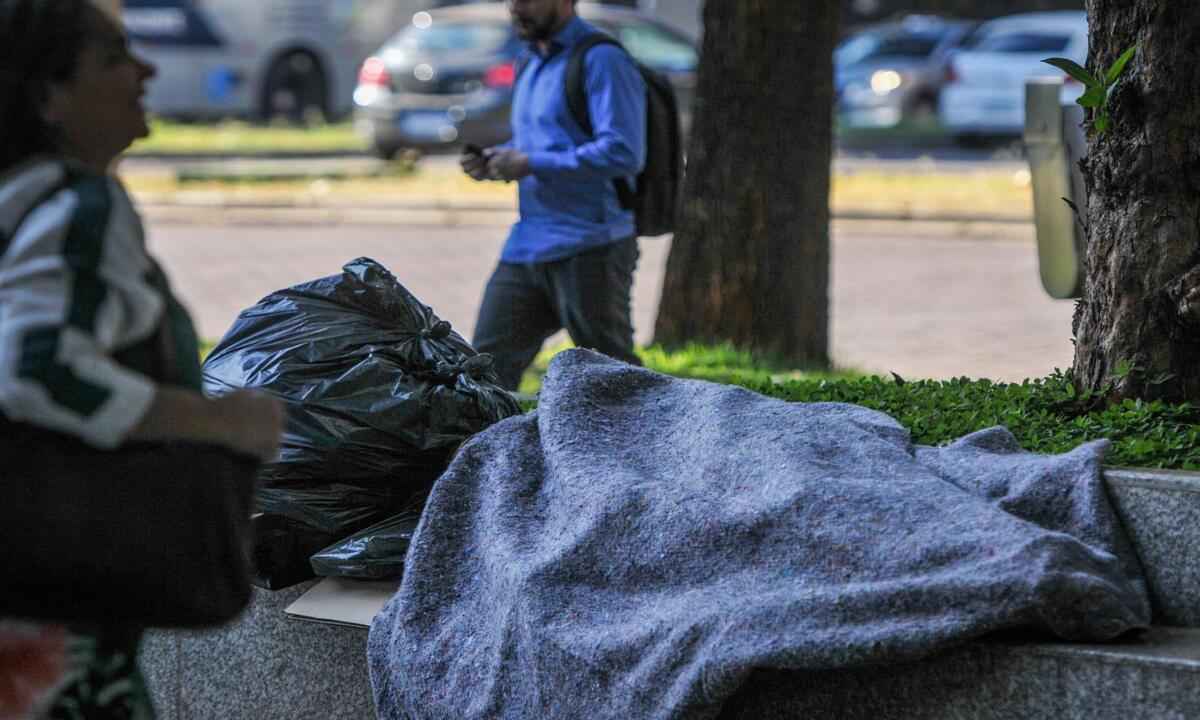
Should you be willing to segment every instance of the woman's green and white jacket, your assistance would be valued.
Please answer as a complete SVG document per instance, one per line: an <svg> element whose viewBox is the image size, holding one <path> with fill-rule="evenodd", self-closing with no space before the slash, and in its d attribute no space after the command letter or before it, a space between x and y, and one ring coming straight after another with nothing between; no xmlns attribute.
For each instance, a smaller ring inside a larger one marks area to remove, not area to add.
<svg viewBox="0 0 1200 720"><path fill-rule="evenodd" d="M122 353L150 341L162 323L170 301L161 284L161 273L146 251L142 226L128 195L118 181L54 159L29 162L0 178L0 413L10 421L28 423L78 437L97 448L116 448L146 413L155 393L155 381L142 371L119 359Z"/></svg>

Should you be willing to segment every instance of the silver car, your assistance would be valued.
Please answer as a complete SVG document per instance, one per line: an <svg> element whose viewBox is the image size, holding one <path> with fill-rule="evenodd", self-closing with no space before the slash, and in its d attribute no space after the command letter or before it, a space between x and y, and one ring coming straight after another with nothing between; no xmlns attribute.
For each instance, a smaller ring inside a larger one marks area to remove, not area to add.
<svg viewBox="0 0 1200 720"><path fill-rule="evenodd" d="M453 149L466 142L486 147L507 140L511 133L509 120L516 61L524 46L513 30L505 3L479 3L417 12L410 23L363 63L354 95L356 128L377 155L389 158L405 147L420 150ZM695 88L698 50L684 34L638 11L582 2L577 9L583 19L619 40L635 59L668 77L674 87L685 132L689 126Z"/></svg>
<svg viewBox="0 0 1200 720"><path fill-rule="evenodd" d="M972 144L987 136L1019 137L1025 125L1025 82L1032 77L1063 77L1063 72L1043 62L1048 57L1065 57L1084 65L1088 56L1088 20L1084 11L1060 11L1056 12L1026 13L994 19L980 26L964 49L955 54L948 68L948 81L941 96L940 117L942 126L961 143ZM1062 87L1062 102L1069 105L1084 93L1084 86L1070 77Z"/></svg>
<svg viewBox="0 0 1200 720"><path fill-rule="evenodd" d="M903 123L932 125L936 122L939 96L944 79L947 59L969 34L975 24L930 16L910 16L900 21L873 26L849 37L838 46L834 55L838 118L841 126L851 128L891 128Z"/></svg>

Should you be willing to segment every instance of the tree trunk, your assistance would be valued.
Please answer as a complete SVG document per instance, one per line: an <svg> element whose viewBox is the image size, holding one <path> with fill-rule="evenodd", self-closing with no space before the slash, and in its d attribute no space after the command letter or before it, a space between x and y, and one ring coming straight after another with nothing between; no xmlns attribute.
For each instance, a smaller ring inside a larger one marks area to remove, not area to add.
<svg viewBox="0 0 1200 720"><path fill-rule="evenodd" d="M1200 400L1200 92L1200 4L1190 0L1087 0L1091 36L1089 70L1107 69L1125 49L1137 43L1139 48L1110 100L1111 129L1092 138L1084 172L1088 187L1088 243L1083 294L1075 315L1075 378L1080 386L1098 391L1113 383L1113 398Z"/></svg>
<svg viewBox="0 0 1200 720"><path fill-rule="evenodd" d="M667 265L654 339L670 348L691 342L731 344L800 367L828 366L829 201L832 130L832 51L838 28L839 3L834 0L708 0L704 10L705 31L680 218Z"/></svg>

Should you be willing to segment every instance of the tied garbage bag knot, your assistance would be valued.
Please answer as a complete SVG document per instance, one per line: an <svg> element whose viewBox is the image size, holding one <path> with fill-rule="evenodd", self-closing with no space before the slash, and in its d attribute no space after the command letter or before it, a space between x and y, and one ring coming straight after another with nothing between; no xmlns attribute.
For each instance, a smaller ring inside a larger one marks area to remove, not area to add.
<svg viewBox="0 0 1200 720"><path fill-rule="evenodd" d="M443 380L452 381L460 376L466 376L474 381L486 380L493 367L493 357L489 354L481 354L466 359L460 363L453 363L443 362L439 363L436 369L436 375Z"/></svg>
<svg viewBox="0 0 1200 720"><path fill-rule="evenodd" d="M432 340L443 340L450 336L452 330L450 322L439 320L430 327L422 329L420 333L423 339Z"/></svg>

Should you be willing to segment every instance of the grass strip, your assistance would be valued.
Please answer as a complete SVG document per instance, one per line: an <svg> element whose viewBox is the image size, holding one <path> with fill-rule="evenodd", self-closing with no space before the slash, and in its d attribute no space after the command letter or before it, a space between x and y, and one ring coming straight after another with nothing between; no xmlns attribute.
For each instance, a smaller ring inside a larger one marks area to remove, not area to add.
<svg viewBox="0 0 1200 720"><path fill-rule="evenodd" d="M638 349L639 355L649 369L675 376L740 386L768 396L792 402L843 402L869 407L892 416L910 431L914 443L938 446L979 430L997 426L1007 427L1027 451L1050 454L1063 453L1091 440L1107 439L1113 443L1106 459L1107 465L1200 471L1200 408L1192 404L1133 400L1109 404L1100 396L1076 391L1069 372L1057 371L1044 378L1028 379L1020 383L998 383L984 379L908 380L898 377L867 376L851 370L817 373L779 370L729 346L709 347L695 345L674 352L655 347ZM521 393L536 394L552 356L571 346L567 344L542 351L522 380ZM202 343L202 356L212 350L213 342ZM526 410L536 408L536 402L525 403Z"/></svg>
<svg viewBox="0 0 1200 720"><path fill-rule="evenodd" d="M1050 454L1064 453L1087 441L1106 439L1113 443L1105 460L1108 465L1200 471L1200 408L1188 403L1130 400L1115 404L1104 401L1102 395L1077 392L1069 372L1056 371L1047 377L1028 379L1020 383L997 383L986 379L906 380L897 376L886 378L849 371L826 373L784 372L765 366L747 353L730 348L693 346L673 353L659 348L643 348L638 353L649 368L671 375L737 385L771 397L794 402L842 402L868 407L889 414L909 430L914 443L939 446L980 430L1000 425L1008 428L1027 451ZM550 357L562 347L542 353L522 382L522 392L536 393Z"/></svg>
<svg viewBox="0 0 1200 720"><path fill-rule="evenodd" d="M225 121L215 124L184 123L152 118L150 136L135 143L129 152L133 155L160 154L201 156L215 154L246 155L284 153L355 153L367 150L365 142L356 134L350 122L306 127L283 125L261 125L238 121Z"/></svg>
<svg viewBox="0 0 1200 720"><path fill-rule="evenodd" d="M350 174L334 172L295 176L222 175L210 171L193 175L131 174L124 178L132 193L163 198L193 192L224 195L231 201L281 202L312 204L327 199L348 202L419 199L433 204L446 206L474 201L515 208L517 187L512 184L474 182L450 165L397 164L381 165L377 172ZM835 214L865 213L917 218L924 217L981 215L1027 222L1032 216L1032 199L1027 173L995 170L949 174L861 172L836 174L832 180L831 206Z"/></svg>

